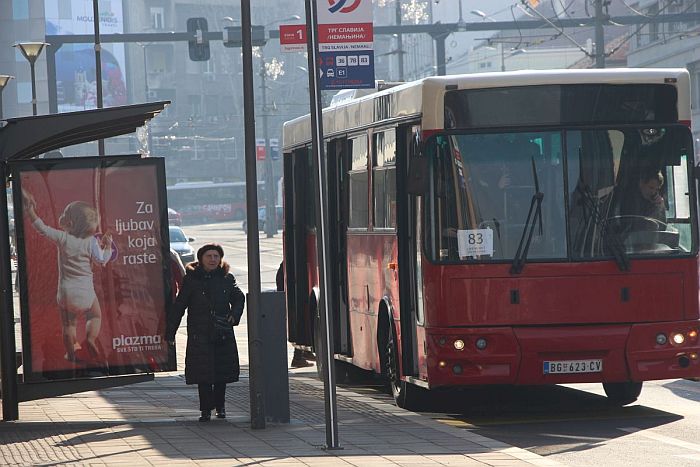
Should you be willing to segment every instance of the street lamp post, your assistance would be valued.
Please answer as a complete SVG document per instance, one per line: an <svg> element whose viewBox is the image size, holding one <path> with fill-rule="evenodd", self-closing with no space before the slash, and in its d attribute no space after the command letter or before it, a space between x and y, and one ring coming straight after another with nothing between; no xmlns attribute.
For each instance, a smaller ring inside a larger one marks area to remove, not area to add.
<svg viewBox="0 0 700 467"><path fill-rule="evenodd" d="M2 93L6 85L8 84L9 80L13 79L15 77L8 75L1 75L0 73L0 121L3 117L3 110L2 97Z"/></svg>
<svg viewBox="0 0 700 467"><path fill-rule="evenodd" d="M22 54L28 61L30 65L32 97L32 105L33 115L37 115L37 102L36 91L35 68L35 63L45 46L51 45L44 42L24 42L15 44L14 47L19 47Z"/></svg>
<svg viewBox="0 0 700 467"><path fill-rule="evenodd" d="M137 43L142 47L143 55L144 79L144 85L145 89L144 94L144 102L149 102L149 84L148 80L147 57L147 47L151 44L144 42ZM144 126L147 132L147 143L148 145L146 153L147 155L151 155L152 151L152 144L153 140L151 123L147 122Z"/></svg>
<svg viewBox="0 0 700 467"><path fill-rule="evenodd" d="M264 46L260 48L260 55L261 67L260 71L261 81L262 117L263 135L265 142L265 190L266 204L265 233L268 238L272 238L277 231L277 225L275 199L275 184L273 171L274 167L270 152L270 148L268 130L268 114L267 91L266 80L268 72L266 63L264 57ZM297 15L293 15L289 17L272 21L264 25L264 27L290 20L297 20L302 19Z"/></svg>

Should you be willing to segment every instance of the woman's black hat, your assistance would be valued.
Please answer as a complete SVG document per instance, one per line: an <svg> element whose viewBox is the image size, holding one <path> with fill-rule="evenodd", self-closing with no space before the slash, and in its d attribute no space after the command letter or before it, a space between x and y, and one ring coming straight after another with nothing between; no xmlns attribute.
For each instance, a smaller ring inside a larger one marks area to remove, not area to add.
<svg viewBox="0 0 700 467"><path fill-rule="evenodd" d="M197 257L198 261L202 262L202 257L206 252L207 251L212 250L216 250L223 259L224 253L222 246L218 244L214 243L208 243L210 244L206 244L199 248L197 252Z"/></svg>

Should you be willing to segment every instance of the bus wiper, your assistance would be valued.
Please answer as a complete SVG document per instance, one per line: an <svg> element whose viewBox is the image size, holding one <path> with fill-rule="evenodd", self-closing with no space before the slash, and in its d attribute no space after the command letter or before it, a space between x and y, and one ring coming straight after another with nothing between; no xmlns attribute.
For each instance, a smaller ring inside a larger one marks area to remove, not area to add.
<svg viewBox="0 0 700 467"><path fill-rule="evenodd" d="M532 197L526 221L519 243L517 251L510 270L511 274L517 274L521 273L526 261L534 230L536 223L539 222L539 232L542 236L542 225L541 204L545 195L540 191L534 156L532 160L533 177L535 185L535 192Z"/></svg>
<svg viewBox="0 0 700 467"><path fill-rule="evenodd" d="M630 262L625 247L618 234L610 232L608 223L603 221L595 198L587 185L581 192L587 206L590 210L594 226L602 229L601 235L606 247L612 254L619 270L623 272L630 270Z"/></svg>

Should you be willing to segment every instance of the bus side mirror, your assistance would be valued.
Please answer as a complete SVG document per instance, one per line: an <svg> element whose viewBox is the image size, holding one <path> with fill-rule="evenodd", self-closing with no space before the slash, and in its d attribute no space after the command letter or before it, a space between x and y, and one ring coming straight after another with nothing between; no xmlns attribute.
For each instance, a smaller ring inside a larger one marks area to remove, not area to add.
<svg viewBox="0 0 700 467"><path fill-rule="evenodd" d="M410 160L407 181L407 192L412 195L419 196L423 195L428 191L429 171L428 159L425 157L415 157Z"/></svg>

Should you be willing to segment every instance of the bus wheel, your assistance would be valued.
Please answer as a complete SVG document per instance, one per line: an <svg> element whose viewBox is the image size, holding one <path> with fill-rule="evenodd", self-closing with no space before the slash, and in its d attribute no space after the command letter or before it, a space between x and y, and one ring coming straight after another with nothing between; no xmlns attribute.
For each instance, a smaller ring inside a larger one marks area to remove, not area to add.
<svg viewBox="0 0 700 467"><path fill-rule="evenodd" d="M604 390L609 400L613 404L623 406L636 401L642 390L642 382L625 382L623 383L603 383Z"/></svg>
<svg viewBox="0 0 700 467"><path fill-rule="evenodd" d="M400 365L398 357L398 350L396 333L393 325L390 325L386 346L386 373L391 391L394 399L397 406L409 410L419 410L423 405L423 400L425 391L421 388L401 380L399 371Z"/></svg>

